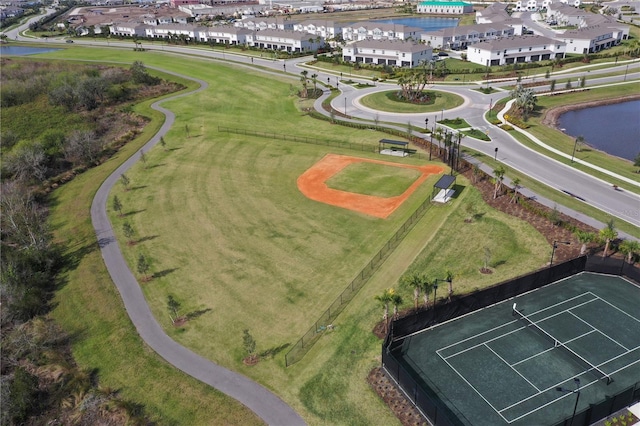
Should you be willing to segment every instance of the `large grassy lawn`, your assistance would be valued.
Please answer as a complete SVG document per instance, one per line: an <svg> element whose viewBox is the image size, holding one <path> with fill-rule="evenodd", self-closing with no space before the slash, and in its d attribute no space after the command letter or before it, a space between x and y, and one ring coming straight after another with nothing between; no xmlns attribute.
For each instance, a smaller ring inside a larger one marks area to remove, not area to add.
<svg viewBox="0 0 640 426"><path fill-rule="evenodd" d="M463 177L457 179L461 193L450 205L432 206L335 322L336 329L322 337L301 362L284 368L284 352L302 335L430 192L434 176L386 221L309 200L296 189L296 178L327 153L374 157L369 153L216 132L218 124L376 146L384 134L342 127L311 119L299 112L289 86L298 80L261 75L246 68L229 68L216 62L152 53L76 48L47 55L62 58L129 62L142 59L147 66L156 66L207 80L208 91L164 104L176 113L177 122L165 138L168 150L157 147L147 153L146 169L140 162L128 173L132 190L117 187L112 193L123 201L125 216L111 215L115 231L121 234L124 220L132 223L138 244L128 246L120 234L119 241L134 272L139 253L149 257L155 279L141 284L154 314L172 337L214 361L238 371L266 385L299 411L310 424L398 424L394 417L364 381L369 370L380 363L380 342L370 332L383 313L373 298L384 289L395 285L409 266L437 276L445 266L456 274L456 291L465 291L527 272L544 264L550 251L545 239L527 224L489 209ZM74 351L81 366L97 368L104 384L118 388L147 407L161 424L252 424L258 420L238 404L173 370L141 343L102 264L88 217L91 197L106 175L126 156L136 154L140 140L103 165L83 175L54 194L53 223L57 237L69 243L76 262L67 275L67 285L60 291L54 316L74 337ZM252 367L243 366L242 329L248 329L255 338L258 352L274 348L276 355ZM180 303L182 314L201 312L181 328L172 327L166 301L170 294ZM472 224L464 224L464 204L474 201L483 217ZM492 249L495 273L490 276L480 274L485 247ZM419 159L384 159L420 165ZM138 111L153 115L144 105ZM145 136L159 126L155 121ZM412 305L408 291L405 306Z"/></svg>

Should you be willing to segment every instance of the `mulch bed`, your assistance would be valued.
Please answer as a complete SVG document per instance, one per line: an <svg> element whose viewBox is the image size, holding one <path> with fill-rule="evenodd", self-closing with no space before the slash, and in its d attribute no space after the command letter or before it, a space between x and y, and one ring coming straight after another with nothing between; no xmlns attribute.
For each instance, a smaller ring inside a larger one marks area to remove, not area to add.
<svg viewBox="0 0 640 426"><path fill-rule="evenodd" d="M483 200L493 208L526 221L541 233L551 245L555 241L572 241L571 245L558 245L554 255L554 260L559 262L579 256L581 245L577 243L571 231L559 225L555 225L548 219L523 207L520 203L511 203L511 194L503 193L493 200L494 186L485 178L472 184L482 193ZM369 373L367 380L371 387L389 407L404 426L429 425L427 421L404 394L396 386L394 382L381 367L377 367ZM584 231L598 233L596 229L565 215L560 213L557 218L564 223L573 225ZM371 331L382 340L385 336L385 325L381 322ZM536 208L542 212L549 212L553 210L535 202ZM469 169L464 174L470 182L474 182L472 173Z"/></svg>

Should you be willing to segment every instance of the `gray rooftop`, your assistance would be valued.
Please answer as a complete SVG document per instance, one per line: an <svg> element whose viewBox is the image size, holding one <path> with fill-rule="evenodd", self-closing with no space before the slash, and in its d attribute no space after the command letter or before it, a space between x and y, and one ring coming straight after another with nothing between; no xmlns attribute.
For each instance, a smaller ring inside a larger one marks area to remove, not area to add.
<svg viewBox="0 0 640 426"><path fill-rule="evenodd" d="M545 45L558 45L556 44L564 45L565 43L560 41L554 40L546 37L534 35L535 36L519 36L505 37L493 40L486 41L475 44L474 47L482 49L499 50L504 49Z"/></svg>
<svg viewBox="0 0 640 426"><path fill-rule="evenodd" d="M368 39L353 43L353 47L364 48L388 49L406 52L420 52L428 50L432 48L424 44L399 40L376 40Z"/></svg>

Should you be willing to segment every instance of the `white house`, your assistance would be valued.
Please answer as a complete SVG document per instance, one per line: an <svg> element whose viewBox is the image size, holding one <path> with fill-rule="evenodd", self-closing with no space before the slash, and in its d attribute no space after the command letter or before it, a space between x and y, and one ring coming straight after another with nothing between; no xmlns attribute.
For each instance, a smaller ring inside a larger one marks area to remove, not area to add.
<svg viewBox="0 0 640 426"><path fill-rule="evenodd" d="M345 41L359 41L368 39L379 40L406 40L408 39L419 40L423 29L397 24L391 24L375 22L361 22L348 26L342 27L342 36Z"/></svg>
<svg viewBox="0 0 640 426"><path fill-rule="evenodd" d="M269 29L278 30L294 30L294 23L290 20L285 17L267 17L265 18L251 18L235 21L234 26L246 28L251 30L258 31Z"/></svg>
<svg viewBox="0 0 640 426"><path fill-rule="evenodd" d="M590 15L595 15L583 9L579 9L560 2L549 4L547 8L547 16L554 19L558 24L563 26L572 25L581 26L585 25L585 20Z"/></svg>
<svg viewBox="0 0 640 426"><path fill-rule="evenodd" d="M199 31L196 26L181 24L162 24L164 25L150 26L145 27L145 36L149 38L161 38L184 37L190 40L197 40Z"/></svg>
<svg viewBox="0 0 640 426"><path fill-rule="evenodd" d="M198 36L198 40L204 42L211 42L219 44L236 45L247 45L248 43L247 37L254 32L253 31L243 28L228 26L219 26L210 28L204 27L199 29Z"/></svg>
<svg viewBox="0 0 640 426"><path fill-rule="evenodd" d="M515 31L513 27L499 23L495 24L491 23L481 24L446 28L440 30L423 33L421 37L422 41L434 48L459 50L464 49L469 45L488 40L515 35Z"/></svg>
<svg viewBox="0 0 640 426"><path fill-rule="evenodd" d="M508 4L502 3L497 2L492 4L483 10L479 10L475 12L476 18L476 23L481 24L488 23L492 23L502 21L506 19L511 17L507 11Z"/></svg>
<svg viewBox="0 0 640 426"><path fill-rule="evenodd" d="M355 42L344 47L342 54L344 61L371 64L380 64L412 68L418 66L421 61L430 61L432 58L432 48L423 44L398 40L375 40L369 39Z"/></svg>
<svg viewBox="0 0 640 426"><path fill-rule="evenodd" d="M308 34L300 32L269 29L252 32L246 36L247 42L250 46L266 49L277 50L291 52L312 52L324 45L324 39L320 38L320 40L312 37Z"/></svg>
<svg viewBox="0 0 640 426"><path fill-rule="evenodd" d="M126 23L113 23L109 25L109 30L110 34L119 36L134 37L146 37L146 31L150 26L133 22L128 22Z"/></svg>
<svg viewBox="0 0 640 426"><path fill-rule="evenodd" d="M307 20L293 25L293 30L319 36L325 39L335 39L336 36L342 34L342 26L334 21L326 20Z"/></svg>
<svg viewBox="0 0 640 426"><path fill-rule="evenodd" d="M597 26L586 27L575 30L566 31L561 35L556 37L566 43L566 53L573 54L582 54L595 53L601 50L609 48L619 44L623 40L624 32L611 27L596 25Z"/></svg>
<svg viewBox="0 0 640 426"><path fill-rule="evenodd" d="M467 57L470 62L483 65L504 65L516 63L534 62L544 60L551 60L564 57L566 46L564 42L540 36L515 36L486 41L472 45L467 48Z"/></svg>
<svg viewBox="0 0 640 426"><path fill-rule="evenodd" d="M473 4L460 1L440 1L434 0L432 1L423 1L418 3L417 8L417 13L436 14L444 14L451 15L469 13L473 12Z"/></svg>

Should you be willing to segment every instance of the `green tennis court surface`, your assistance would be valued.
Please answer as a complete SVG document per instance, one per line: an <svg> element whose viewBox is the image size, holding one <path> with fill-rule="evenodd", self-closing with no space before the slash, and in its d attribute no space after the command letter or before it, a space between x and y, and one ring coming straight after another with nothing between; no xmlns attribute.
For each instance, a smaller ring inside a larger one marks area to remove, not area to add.
<svg viewBox="0 0 640 426"><path fill-rule="evenodd" d="M640 380L640 288L620 277L582 273L575 276L407 337L394 353L401 363L418 381L425 383L463 425L552 425L572 415L579 389L579 411L633 385ZM512 310L515 301L518 311L529 320L524 320Z"/></svg>

